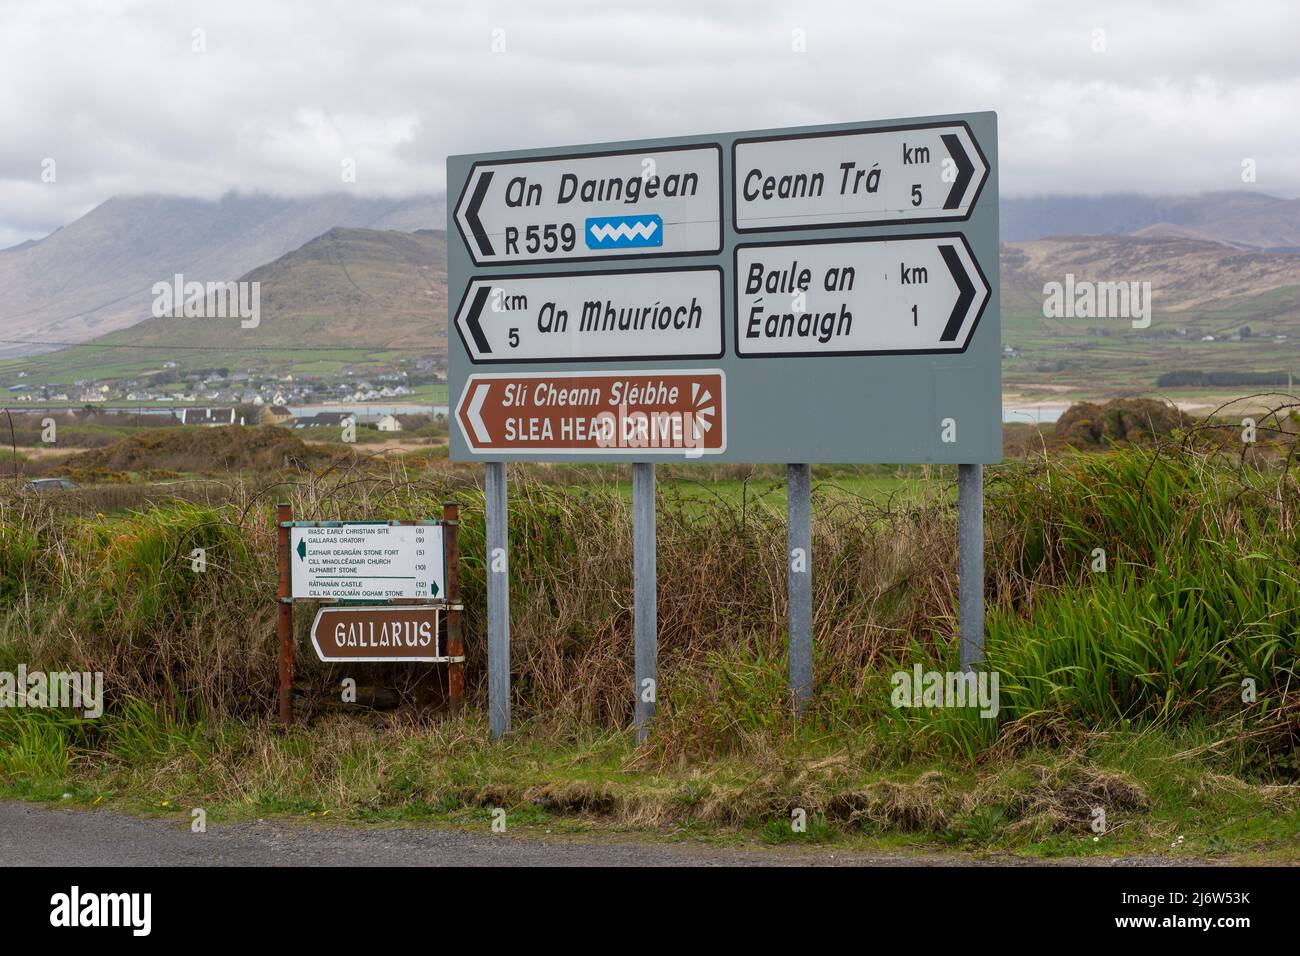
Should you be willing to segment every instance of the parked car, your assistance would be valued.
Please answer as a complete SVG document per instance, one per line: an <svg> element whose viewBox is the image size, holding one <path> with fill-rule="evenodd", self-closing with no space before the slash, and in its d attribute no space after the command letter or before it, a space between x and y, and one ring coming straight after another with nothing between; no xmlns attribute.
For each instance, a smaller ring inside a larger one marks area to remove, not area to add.
<svg viewBox="0 0 1300 956"><path fill-rule="evenodd" d="M25 490L43 492L69 490L74 490L80 487L76 482L65 478L41 478L31 480L24 485Z"/></svg>

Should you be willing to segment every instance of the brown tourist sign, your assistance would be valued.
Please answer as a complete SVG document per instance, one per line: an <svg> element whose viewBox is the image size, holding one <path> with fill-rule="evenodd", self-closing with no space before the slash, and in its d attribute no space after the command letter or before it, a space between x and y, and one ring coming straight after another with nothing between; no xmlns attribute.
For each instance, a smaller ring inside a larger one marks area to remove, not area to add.
<svg viewBox="0 0 1300 956"><path fill-rule="evenodd" d="M648 452L677 452L689 458L726 451L725 374L716 368L666 371L509 373L470 375L457 404L456 417L467 444L474 452L548 453L644 456Z"/></svg>
<svg viewBox="0 0 1300 956"><path fill-rule="evenodd" d="M387 605L389 606L321 607L312 625L311 639L319 659L326 662L373 661L435 662L448 660L440 646L439 615L443 608L433 605Z"/></svg>

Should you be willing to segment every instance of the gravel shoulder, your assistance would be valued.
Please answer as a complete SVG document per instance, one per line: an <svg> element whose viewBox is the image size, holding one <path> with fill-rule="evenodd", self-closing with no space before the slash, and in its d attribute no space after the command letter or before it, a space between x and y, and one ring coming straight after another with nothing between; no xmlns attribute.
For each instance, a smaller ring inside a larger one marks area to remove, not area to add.
<svg viewBox="0 0 1300 956"><path fill-rule="evenodd" d="M206 833L191 833L188 818L141 818L113 811L54 808L15 801L0 801L0 857L6 866L492 866L627 866L650 867L703 866L979 866L1087 864L1129 866L1187 864L1192 861L1159 857L1045 861L1033 861L1012 857L979 857L956 853L869 852L821 847L715 847L702 844L592 837L493 834L427 827L363 827L340 824L320 826L264 820L242 823L209 823Z"/></svg>

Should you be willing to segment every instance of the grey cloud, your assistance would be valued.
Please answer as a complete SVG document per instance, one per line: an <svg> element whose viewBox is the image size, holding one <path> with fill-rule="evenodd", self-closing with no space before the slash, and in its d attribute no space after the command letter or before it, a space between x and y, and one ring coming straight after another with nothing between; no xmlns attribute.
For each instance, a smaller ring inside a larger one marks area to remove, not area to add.
<svg viewBox="0 0 1300 956"><path fill-rule="evenodd" d="M118 3L0 4L0 117L0 245L44 234L114 194L156 192L212 197L234 189L296 195L338 191L342 160L356 160L358 193L403 196L441 190L447 153L981 109L999 111L1003 191L1010 195L1128 191L1173 193L1240 188L1241 160L1256 159L1260 192L1300 195L1300 127L1293 121L1300 106L1299 7L1281 2L1098 3L1085 7L1006 0L998 3L836 2L595 2L416 4L242 0L175 5ZM58 183L39 182L43 157L58 160ZM194 29L205 30L206 53L191 52ZM795 30L805 31L807 53L792 52ZM1094 30L1104 30L1105 52L1094 52ZM493 40L504 36L505 52L493 53Z"/></svg>

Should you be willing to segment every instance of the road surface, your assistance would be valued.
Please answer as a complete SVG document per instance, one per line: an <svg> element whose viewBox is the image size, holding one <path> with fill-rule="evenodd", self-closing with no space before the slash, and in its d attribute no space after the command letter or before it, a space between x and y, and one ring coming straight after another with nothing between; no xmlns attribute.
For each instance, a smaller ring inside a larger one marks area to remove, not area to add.
<svg viewBox="0 0 1300 956"><path fill-rule="evenodd" d="M424 827L363 827L338 824L324 826L266 821L209 824L206 833L191 833L188 813L167 818L141 818L106 810L72 810L0 800L0 860L6 866L130 866L153 865L210 866L296 865L315 866L692 866L1015 865L1030 862L1009 857L978 858L961 854L860 852L817 847L715 847L693 843L669 843L590 837L491 834ZM1087 862L1135 865L1183 862L1152 857Z"/></svg>

